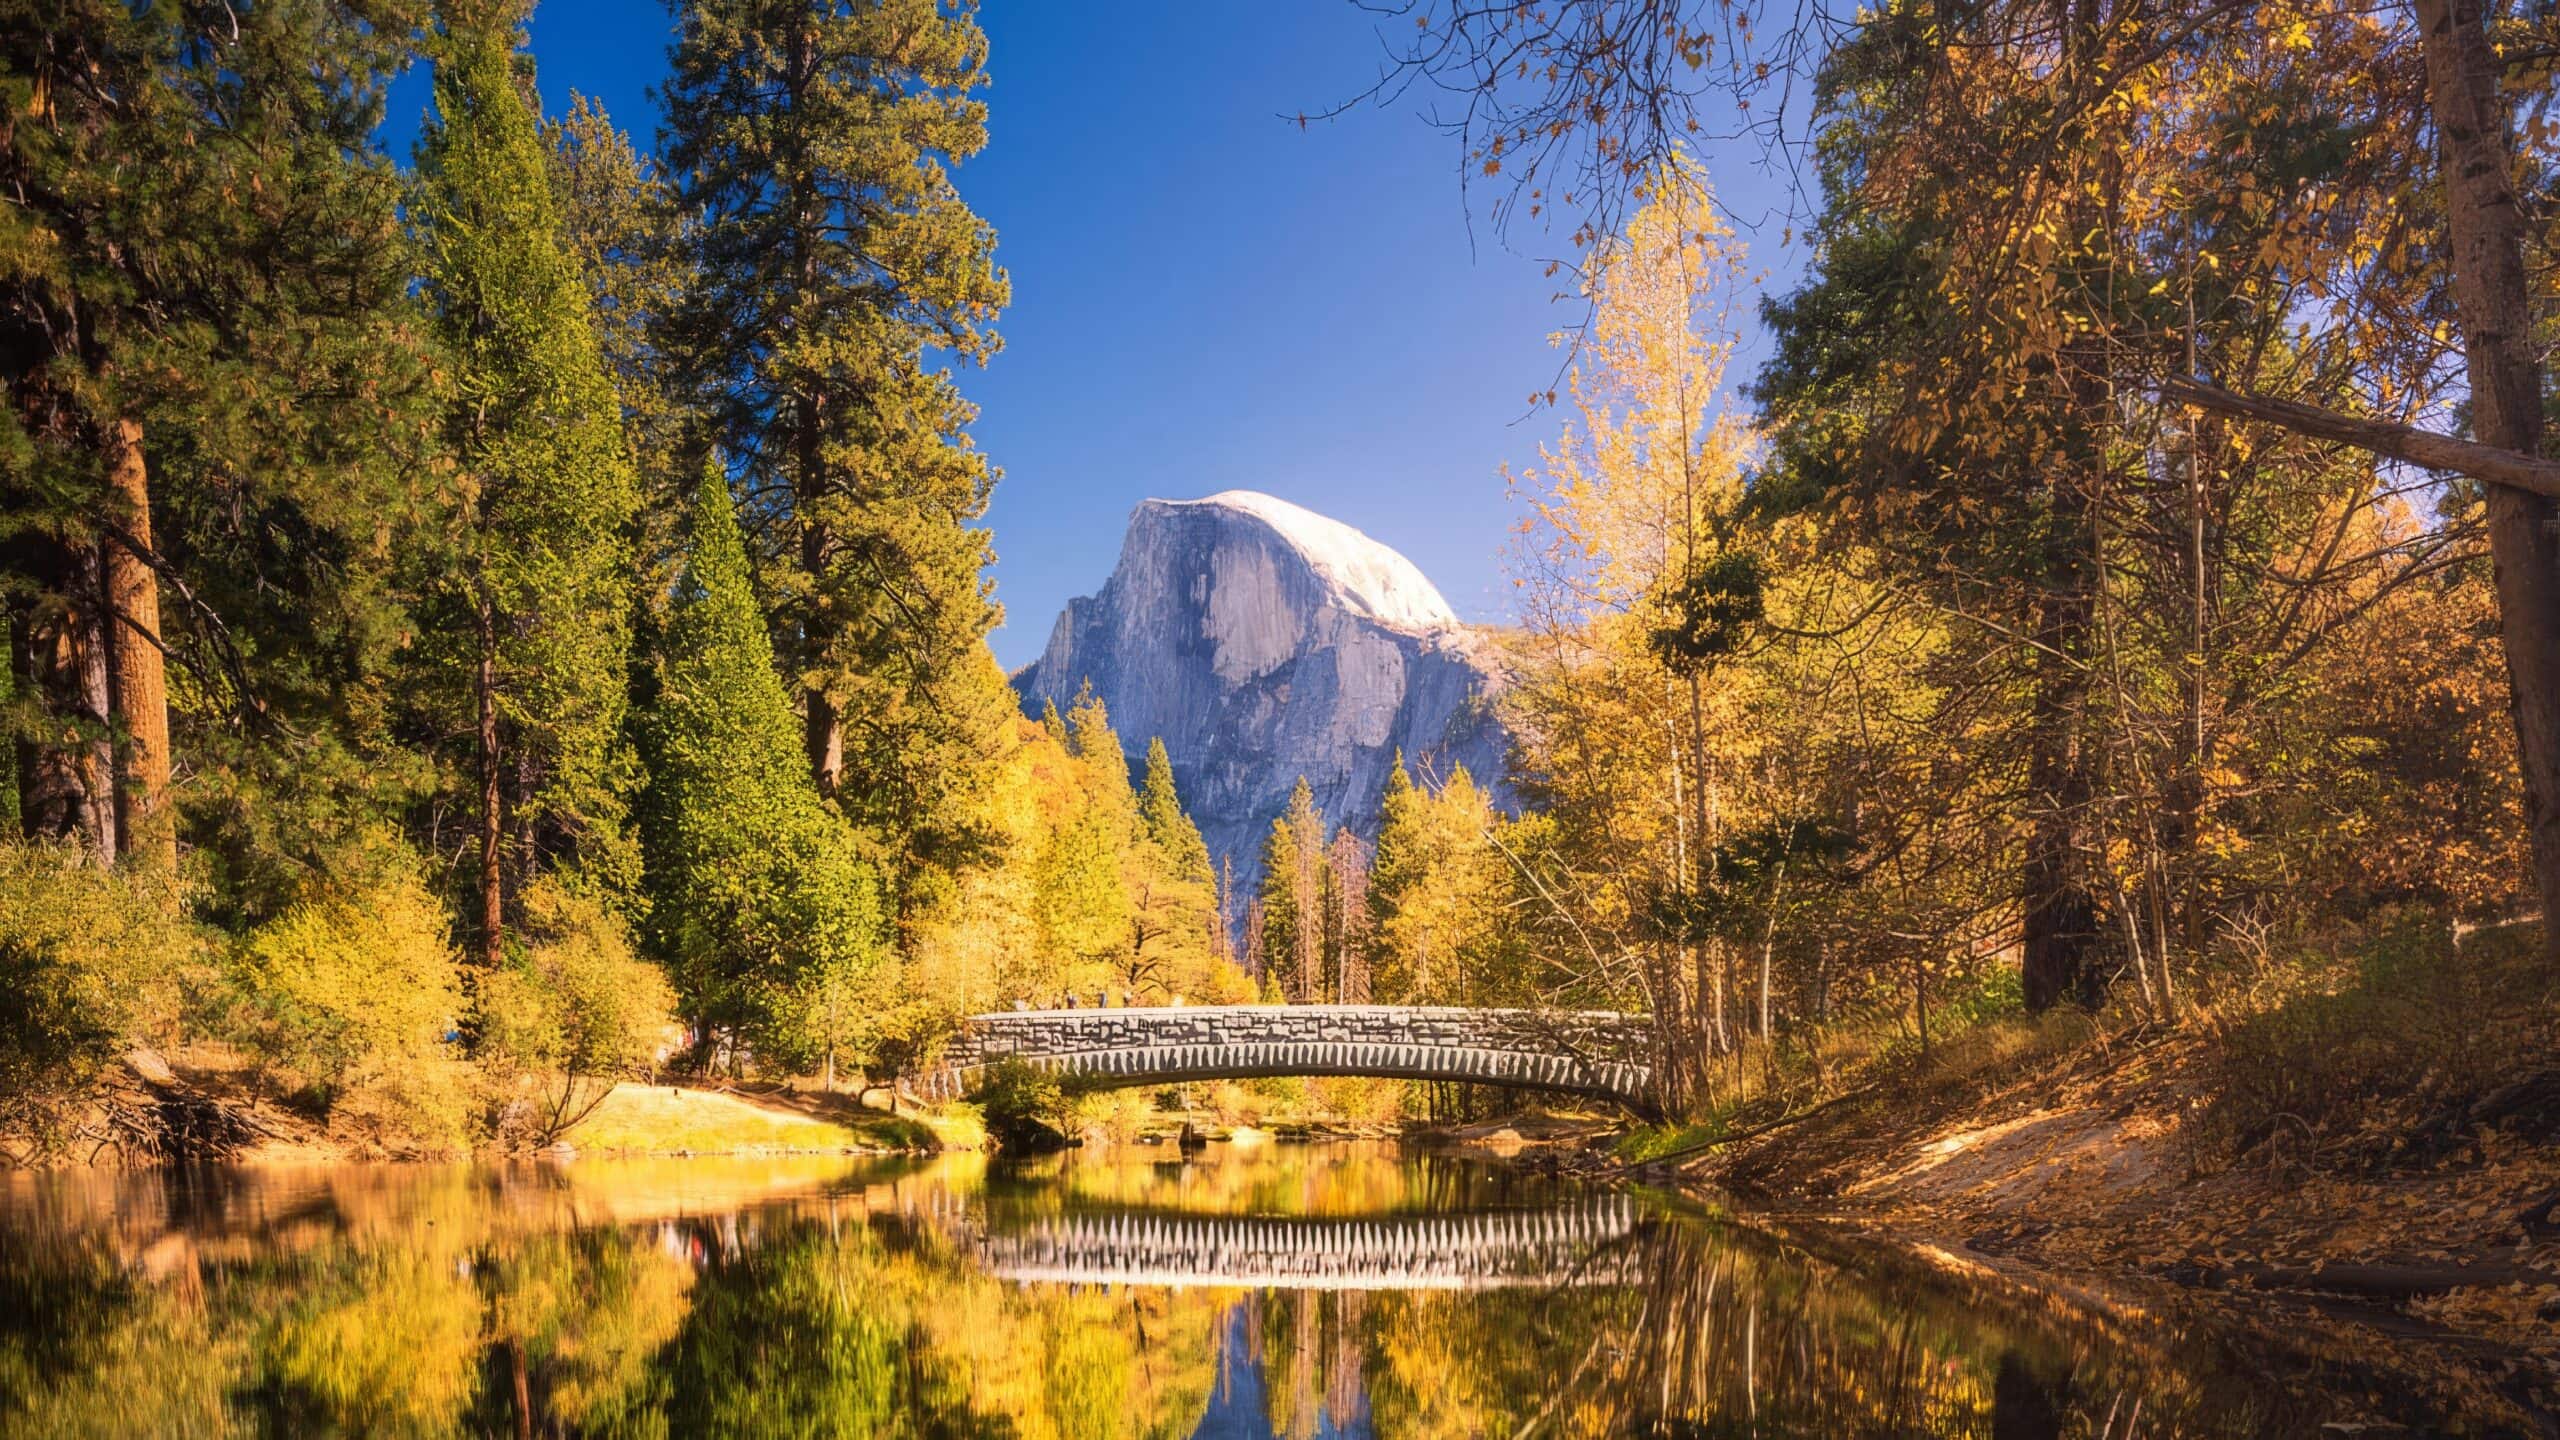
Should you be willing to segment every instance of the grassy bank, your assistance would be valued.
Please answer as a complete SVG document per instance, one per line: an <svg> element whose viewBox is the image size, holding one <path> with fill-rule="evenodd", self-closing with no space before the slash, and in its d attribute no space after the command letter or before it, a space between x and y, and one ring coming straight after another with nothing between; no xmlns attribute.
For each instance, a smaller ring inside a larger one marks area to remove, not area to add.
<svg viewBox="0 0 2560 1440"><path fill-rule="evenodd" d="M866 1109L843 1095L777 1090L765 1095L624 1082L608 1094L596 1110L567 1134L566 1143L581 1151L635 1154L742 1154L865 1151L921 1152L982 1147L985 1136L972 1107L956 1106L893 1115Z"/></svg>

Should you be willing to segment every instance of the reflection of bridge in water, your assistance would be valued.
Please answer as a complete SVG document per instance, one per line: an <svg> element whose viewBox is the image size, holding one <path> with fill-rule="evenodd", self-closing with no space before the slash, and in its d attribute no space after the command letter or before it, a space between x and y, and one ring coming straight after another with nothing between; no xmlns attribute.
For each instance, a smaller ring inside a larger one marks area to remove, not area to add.
<svg viewBox="0 0 2560 1440"><path fill-rule="evenodd" d="M1623 1285L1638 1279L1641 1267L1626 1242L1640 1230L1638 1204L1629 1196L1613 1194L1550 1209L1341 1219L1255 1216L1228 1217L1145 1211L1055 1217L986 1235L974 1242L980 1266L993 1276L1017 1282L1346 1290L1484 1289L1513 1286Z"/></svg>

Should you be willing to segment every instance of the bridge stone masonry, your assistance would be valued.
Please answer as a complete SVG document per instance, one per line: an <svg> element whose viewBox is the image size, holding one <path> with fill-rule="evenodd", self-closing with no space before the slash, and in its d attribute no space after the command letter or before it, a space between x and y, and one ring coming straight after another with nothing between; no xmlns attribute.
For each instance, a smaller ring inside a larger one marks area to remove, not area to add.
<svg viewBox="0 0 2560 1440"><path fill-rule="evenodd" d="M1572 1093L1649 1113L1654 1106L1650 1024L1642 1017L1610 1012L1355 1005L1255 1005L998 1012L970 1017L945 1055L940 1090L973 1089L990 1065L1011 1057L1060 1076L1081 1076L1107 1087L1275 1076L1353 1075L1470 1083Z"/></svg>

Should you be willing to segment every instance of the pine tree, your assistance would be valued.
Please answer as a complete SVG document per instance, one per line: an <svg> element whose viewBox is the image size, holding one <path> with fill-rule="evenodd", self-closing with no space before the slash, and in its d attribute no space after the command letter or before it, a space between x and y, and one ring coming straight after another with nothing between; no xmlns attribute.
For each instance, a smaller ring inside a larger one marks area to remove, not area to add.
<svg viewBox="0 0 2560 1440"><path fill-rule="evenodd" d="M1385 940L1408 895L1415 892L1428 875L1427 798L1414 785L1399 748L1382 794L1378 835L1373 848L1365 902L1367 913L1364 934L1366 968L1374 983L1384 983L1398 968L1392 958L1382 953Z"/></svg>
<svg viewBox="0 0 2560 1440"><path fill-rule="evenodd" d="M1135 818L1124 753L1102 702L1086 691L1076 695L1066 716L1051 727L1070 760L1070 802L1041 855L1035 886L1040 923L1048 950L1072 965L1099 965L1115 959L1128 947L1133 910L1124 875L1124 857L1131 844Z"/></svg>
<svg viewBox="0 0 2560 1440"><path fill-rule="evenodd" d="M208 25L181 7L12 0L0 4L0 89L13 96L0 170L0 368L8 402L0 408L0 593L19 674L21 823L31 831L77 834L101 860L123 849L163 869L174 858L179 804L169 774L183 749L197 844L215 846L226 886L294 872L405 795L416 771L380 749L379 665L403 631L386 558L417 496L423 349L405 324L407 271L391 173L371 146L383 85L415 20L401 0L357 12L319 0L274 0ZM174 580L186 602L162 616L160 587ZM173 709L164 665L173 661L187 677Z"/></svg>
<svg viewBox="0 0 2560 1440"><path fill-rule="evenodd" d="M1301 863L1296 831L1283 816L1274 819L1260 852L1262 883L1253 904L1253 967L1267 989L1277 985L1284 999L1297 999L1295 964L1301 932L1315 923L1314 915L1302 915L1297 905L1297 877Z"/></svg>
<svg viewBox="0 0 2560 1440"><path fill-rule="evenodd" d="M641 728L650 768L644 820L653 945L669 965L690 1015L706 1027L734 1027L784 1061L832 1060L860 1046L864 996L880 993L890 978L874 872L859 856L856 835L820 801L800 754L790 703L778 674L725 480L715 465L706 467L693 512L686 564L654 668L655 687Z"/></svg>
<svg viewBox="0 0 2560 1440"><path fill-rule="evenodd" d="M508 911L535 873L561 866L613 894L633 891L639 866L625 826L636 773L625 735L631 560L626 536L637 500L618 402L598 349L588 293L562 237L545 145L513 67L519 17L510 1L448 4L434 46L436 111L421 140L416 222L429 264L427 298L457 368L446 428L462 477L460 564L445 599L468 637L478 820L475 918L483 963L500 963Z"/></svg>
<svg viewBox="0 0 2560 1440"><path fill-rule="evenodd" d="M694 476L684 457L697 453L690 431L698 422L679 394L676 357L667 349L677 310L690 282L691 251L674 193L651 158L639 152L596 100L573 93L567 114L545 125L553 190L564 236L591 297L590 313L601 358L618 394L641 501L639 560L649 577L643 595L660 600L670 591L682 523L691 503Z"/></svg>
<svg viewBox="0 0 2560 1440"><path fill-rule="evenodd" d="M698 280L681 333L688 366L759 502L749 514L803 704L807 761L821 791L884 836L902 904L917 874L972 863L979 838L966 799L974 772L993 761L1013 701L980 657L998 613L983 573L990 558L982 517L995 474L965 434L974 414L945 369L928 368L927 350L983 363L999 346L990 324L1010 295L988 228L959 198L948 171L984 146L984 38L968 6L904 0L822 8L797 0L687 0L667 91L667 166L682 179L685 207L700 214Z"/></svg>
<svg viewBox="0 0 2560 1440"><path fill-rule="evenodd" d="M1124 840L1137 824L1136 797L1130 785L1125 751L1111 723L1106 705L1087 688L1073 699L1065 720L1068 753L1084 766L1090 807L1098 812L1119 839Z"/></svg>
<svg viewBox="0 0 2560 1440"><path fill-rule="evenodd" d="M1213 878L1209 853L1198 827L1181 806L1167 750L1159 736L1150 740L1138 800L1139 812L1148 837L1163 851L1175 874L1193 883L1208 884Z"/></svg>

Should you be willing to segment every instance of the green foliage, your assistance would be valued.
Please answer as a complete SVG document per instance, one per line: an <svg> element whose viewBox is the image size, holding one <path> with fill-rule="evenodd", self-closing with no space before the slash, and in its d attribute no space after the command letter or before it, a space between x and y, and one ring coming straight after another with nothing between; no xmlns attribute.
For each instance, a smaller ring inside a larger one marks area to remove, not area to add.
<svg viewBox="0 0 2560 1440"><path fill-rule="evenodd" d="M1720 1120L1682 1124L1642 1125L1632 1128L1613 1145L1610 1152L1627 1165L1640 1165L1675 1152L1685 1153L1715 1138L1728 1127Z"/></svg>
<svg viewBox="0 0 2560 1440"><path fill-rule="evenodd" d="M1546 847L1534 842L1545 821L1509 821L1495 813L1490 798L1460 766L1437 791L1391 780L1367 899L1371 925L1367 942L1375 999L1398 1004L1533 1004L1531 973L1537 958L1537 934L1511 919L1524 905L1518 871L1496 840L1506 832L1514 849L1529 853Z"/></svg>
<svg viewBox="0 0 2560 1440"><path fill-rule="evenodd" d="M680 358L667 347L667 329L691 280L688 238L672 191L653 158L639 151L592 97L573 94L567 114L544 125L553 191L565 245L587 287L598 353L621 404L623 426L641 496L638 553L648 599L661 601L671 586L695 473L685 458L694 451L696 416L682 401Z"/></svg>
<svg viewBox="0 0 2560 1440"><path fill-rule="evenodd" d="M463 1013L463 992L447 911L404 860L385 859L366 875L315 885L315 892L242 937L232 965L241 1004L240 1035L289 1087L325 1101L341 1095L352 1085L390 1071L444 1060Z"/></svg>
<svg viewBox="0 0 2560 1440"><path fill-rule="evenodd" d="M462 788L476 809L482 764L500 773L500 817L482 817L509 837L501 862L511 897L552 866L572 866L587 882L627 896L638 884L638 857L627 830L629 800L639 780L626 729L632 565L628 533L638 500L618 399L602 358L576 256L564 242L547 149L514 72L516 29L511 9L477 21L449 19L434 41L436 110L419 145L419 197L411 212L428 266L426 294L439 338L458 365L444 427L461 482L460 563L445 579L429 642L416 652L428 689L446 692L439 732L472 738ZM476 716L486 685L496 708L495 752L484 755Z"/></svg>
<svg viewBox="0 0 2560 1440"><path fill-rule="evenodd" d="M56 1105L75 1097L98 1073L134 1044L172 1039L187 984L207 950L203 936L181 916L179 896L165 879L106 871L92 863L74 845L0 842L0 1129L43 1137L57 1126Z"/></svg>
<svg viewBox="0 0 2560 1440"><path fill-rule="evenodd" d="M1211 858L1198 827L1181 805L1168 753L1160 737L1150 737L1138 800L1139 812L1147 837L1160 849L1175 876L1204 885L1211 880Z"/></svg>
<svg viewBox="0 0 2560 1440"><path fill-rule="evenodd" d="M515 1079L521 1088L535 1091L539 1102L523 1113L522 1139L543 1144L580 1119L617 1077L644 1072L667 1044L676 1000L661 968L634 955L623 922L595 897L544 879L525 895L520 944L500 969L478 976L474 999L475 1056L495 1080Z"/></svg>
<svg viewBox="0 0 2560 1440"><path fill-rule="evenodd" d="M982 363L999 345L990 325L1010 295L989 228L956 194L949 172L985 144L985 40L969 8L912 0L836 8L741 0L686 0L666 91L666 170L681 179L683 207L697 215L695 286L674 331L693 393L738 464L789 674L806 699L808 763L835 803L882 839L886 886L903 914L926 880L963 868L989 844L974 797L1013 705L983 646L999 614L983 572L991 557L981 518L996 474L966 434L976 412L928 352Z"/></svg>
<svg viewBox="0 0 2560 1440"><path fill-rule="evenodd" d="M23 325L0 409L0 536L11 547L0 595L18 637L80 629L81 572L113 514L100 438L119 419L142 428L156 562L171 596L163 623L187 837L213 862L214 904L271 901L301 869L385 818L417 791L424 769L389 745L378 682L407 628L398 552L433 501L429 357L407 294L414 272L396 216L399 181L371 143L387 75L405 61L416 4L283 0L228 11L217 25L181 6L11 0L0 12L0 83L21 123L0 158L0 303ZM49 714L48 736L79 730L67 694L21 695Z"/></svg>
<svg viewBox="0 0 2560 1440"><path fill-rule="evenodd" d="M1655 604L1662 617L1647 636L1649 647L1667 671L1685 676L1736 652L1764 616L1767 573L1762 558L1748 551L1732 550L1688 568L1667 580Z"/></svg>
<svg viewBox="0 0 2560 1440"><path fill-rule="evenodd" d="M768 1056L787 1065L858 1050L862 1011L835 1003L875 978L888 963L874 869L860 857L854 832L823 805L800 758L791 708L778 677L725 482L710 465L696 493L684 572L653 665L654 695L643 729L651 776L645 818L653 948L667 963L689 1018L738 1030Z"/></svg>
<svg viewBox="0 0 2560 1440"><path fill-rule="evenodd" d="M1126 942L1132 906L1120 873L1119 858L1127 836L1106 807L1086 806L1062 823L1044 848L1036 877L1040 925L1045 947L1054 955L1075 963L1103 964Z"/></svg>
<svg viewBox="0 0 2560 1440"><path fill-rule="evenodd" d="M1259 855L1263 871L1259 893L1261 923L1258 941L1266 978L1277 977L1284 993L1301 1001L1317 998L1323 855L1323 827L1308 782L1300 776L1281 815L1274 818Z"/></svg>
<svg viewBox="0 0 2560 1440"><path fill-rule="evenodd" d="M981 1109L988 1131L1002 1144L1010 1148L1024 1148L1044 1131L1062 1131L1072 1119L1072 1106L1057 1077L1020 1060L1009 1057L987 1067L977 1092L972 1097Z"/></svg>
<svg viewBox="0 0 2560 1440"><path fill-rule="evenodd" d="M334 1130L349 1140L397 1153L455 1153L477 1139L478 1082L452 1046L466 1011L462 972L451 943L449 912L421 878L413 856L382 849L333 878L315 880L300 899L238 940L230 967L230 1032L281 1090L328 1110Z"/></svg>

